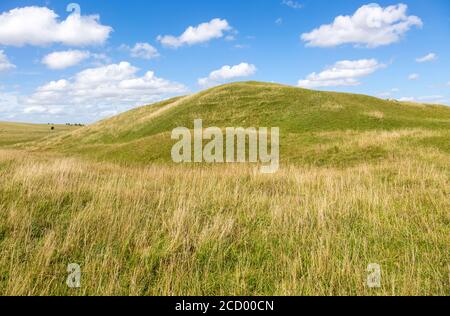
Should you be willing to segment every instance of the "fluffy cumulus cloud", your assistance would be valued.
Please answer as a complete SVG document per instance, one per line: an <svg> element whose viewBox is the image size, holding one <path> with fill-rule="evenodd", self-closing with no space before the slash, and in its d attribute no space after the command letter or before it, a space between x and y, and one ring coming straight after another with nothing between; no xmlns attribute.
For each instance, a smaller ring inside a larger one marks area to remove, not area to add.
<svg viewBox="0 0 450 316"><path fill-rule="evenodd" d="M63 69L74 66L78 64L84 60L90 57L90 53L86 51L74 50L69 50L67 51L54 52L47 55L42 59L42 63L46 65L48 68L56 70L59 69Z"/></svg>
<svg viewBox="0 0 450 316"><path fill-rule="evenodd" d="M15 65L11 63L6 55L3 50L0 50L0 72L12 69L16 67Z"/></svg>
<svg viewBox="0 0 450 316"><path fill-rule="evenodd" d="M399 41L403 35L413 27L422 27L422 21L418 16L407 16L407 5L403 4L394 5L383 8L377 4L369 4L361 7L351 16L337 16L332 24L324 25L310 32L301 35L301 39L307 43L307 46L322 47L333 47L344 44L352 44L371 48L390 44Z"/></svg>
<svg viewBox="0 0 450 316"><path fill-rule="evenodd" d="M298 86L306 88L330 87L343 86L355 86L360 84L359 79L360 78L370 75L379 69L385 67L385 65L381 64L375 59L364 59L352 61L348 60L340 61L318 73L313 73L307 76L307 78L298 82Z"/></svg>
<svg viewBox="0 0 450 316"><path fill-rule="evenodd" d="M84 70L78 73L72 78L53 81L37 88L35 92L30 96L22 98L23 113L32 114L38 114L48 117L62 116L70 119L74 117L84 117L91 121L119 112L127 110L135 106L154 102L170 96L186 93L187 89L184 85L166 80L158 77L150 70L142 76L138 76L139 69L127 62L117 63Z"/></svg>
<svg viewBox="0 0 450 316"><path fill-rule="evenodd" d="M126 45L122 45L122 48L130 52L130 55L135 58L140 58L149 60L152 59L159 57L160 55L157 49L148 43L137 43L132 47L130 47Z"/></svg>
<svg viewBox="0 0 450 316"><path fill-rule="evenodd" d="M437 59L437 55L434 53L430 53L422 57L416 59L416 62L421 63L429 62L433 61Z"/></svg>
<svg viewBox="0 0 450 316"><path fill-rule="evenodd" d="M419 79L420 77L420 75L416 73L412 73L414 74L410 74L408 77L408 80L414 81Z"/></svg>
<svg viewBox="0 0 450 316"><path fill-rule="evenodd" d="M161 36L163 35L158 36L157 39L162 45L167 47L176 48L187 45L192 45L204 43L209 41L213 39L217 39L223 37L225 33L232 30L232 28L227 21L227 20L216 18L208 22L203 23L197 26L190 26L179 36L167 35Z"/></svg>
<svg viewBox="0 0 450 316"><path fill-rule="evenodd" d="M16 46L33 45L39 46L54 43L59 43L72 46L81 46L104 43L113 29L111 27L100 24L100 20L98 15L83 16L77 13L70 14L66 19L61 21L56 13L52 10L45 7L39 7L33 6L29 7L17 8L0 14L0 44Z"/></svg>
<svg viewBox="0 0 450 316"><path fill-rule="evenodd" d="M226 65L217 70L211 72L208 77L199 79L198 84L205 87L212 86L228 81L238 78L241 78L251 76L255 74L257 70L256 66L252 64L244 63L232 66Z"/></svg>

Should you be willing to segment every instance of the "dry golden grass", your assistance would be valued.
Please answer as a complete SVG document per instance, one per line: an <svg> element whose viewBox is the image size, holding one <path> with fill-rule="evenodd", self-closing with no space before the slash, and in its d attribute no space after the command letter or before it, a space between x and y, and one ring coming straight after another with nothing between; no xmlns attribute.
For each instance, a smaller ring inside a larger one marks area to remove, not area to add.
<svg viewBox="0 0 450 316"><path fill-rule="evenodd" d="M112 164L91 162L47 154L0 150L0 294L9 295L325 295L448 295L450 287L450 213L448 157L440 152L416 149L414 156L387 159L382 162L338 169L330 168L284 166L276 175L260 175L253 167L244 165L214 166L170 166L124 167ZM367 266L371 263L379 263L382 269L382 288L370 289L366 286ZM68 263L77 263L82 267L81 288L73 290L66 285Z"/></svg>
<svg viewBox="0 0 450 316"><path fill-rule="evenodd" d="M384 117L384 113L379 111L374 111L366 113L367 116L372 117L378 119L383 119Z"/></svg>

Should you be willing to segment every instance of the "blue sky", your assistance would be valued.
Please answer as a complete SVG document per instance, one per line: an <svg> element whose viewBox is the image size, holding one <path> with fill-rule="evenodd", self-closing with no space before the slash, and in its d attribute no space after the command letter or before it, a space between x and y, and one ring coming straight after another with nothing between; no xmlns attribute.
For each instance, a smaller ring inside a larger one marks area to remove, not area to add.
<svg viewBox="0 0 450 316"><path fill-rule="evenodd" d="M134 107L176 95L192 93L214 85L233 81L254 80L280 83L309 88L367 94L379 97L424 102L450 104L450 2L446 0L380 1L372 5L370 1L288 0L253 0L201 1L173 0L130 1L78 0L80 13L65 10L72 1L16 1L2 0L0 4L0 121L53 122L57 123L78 122L89 123Z"/></svg>

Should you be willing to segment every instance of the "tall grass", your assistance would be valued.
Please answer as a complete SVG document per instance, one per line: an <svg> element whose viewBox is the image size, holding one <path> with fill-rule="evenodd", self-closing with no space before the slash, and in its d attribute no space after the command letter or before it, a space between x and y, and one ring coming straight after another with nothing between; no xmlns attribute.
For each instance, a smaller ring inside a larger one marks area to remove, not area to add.
<svg viewBox="0 0 450 316"><path fill-rule="evenodd" d="M450 214L448 156L437 151L417 149L412 157L390 157L380 162L362 163L348 168L284 166L276 175L264 175L254 172L254 167L245 165L211 166L170 166L128 167L28 152L0 150L0 294L9 295L331 295L448 295L450 287ZM378 262L382 269L381 288L367 288L367 265ZM69 288L66 284L68 263L78 263L82 270L80 289Z"/></svg>

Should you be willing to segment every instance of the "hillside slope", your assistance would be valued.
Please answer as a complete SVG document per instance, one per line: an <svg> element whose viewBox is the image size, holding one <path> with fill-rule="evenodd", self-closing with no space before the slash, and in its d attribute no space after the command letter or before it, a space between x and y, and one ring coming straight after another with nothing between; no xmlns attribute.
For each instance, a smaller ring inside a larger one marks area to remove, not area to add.
<svg viewBox="0 0 450 316"><path fill-rule="evenodd" d="M95 124L43 142L38 146L74 154L80 154L97 159L127 163L170 162L170 150L175 141L171 140L170 135L173 129L180 126L192 129L194 119L202 119L204 127L215 126L223 128L228 127L280 127L281 157L282 162L304 163L317 165L332 164L345 165L354 164L362 161L383 159L396 154L405 154L416 146L429 147L442 153L449 153L450 107L388 101L362 95L315 91L267 83L251 82L244 82L219 86L190 96L171 99L149 106L141 107Z"/></svg>

